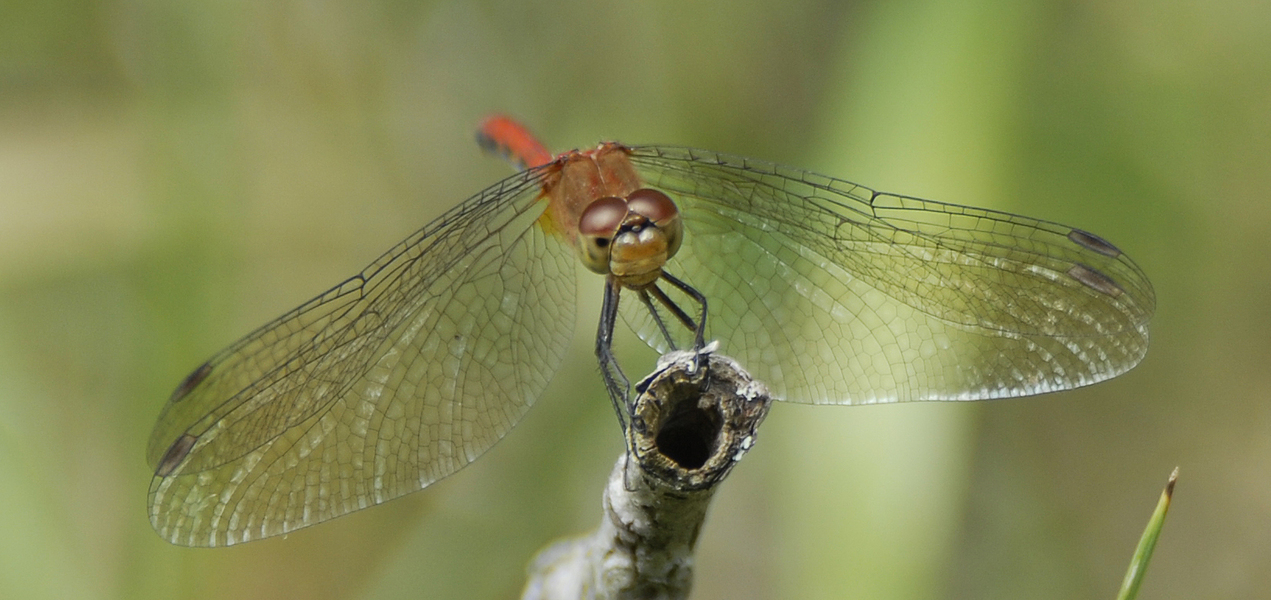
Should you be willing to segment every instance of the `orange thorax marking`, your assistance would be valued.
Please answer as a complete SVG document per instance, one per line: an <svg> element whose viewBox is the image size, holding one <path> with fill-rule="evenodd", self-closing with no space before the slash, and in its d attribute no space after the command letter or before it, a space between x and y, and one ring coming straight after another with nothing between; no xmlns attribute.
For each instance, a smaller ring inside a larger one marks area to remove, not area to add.
<svg viewBox="0 0 1271 600"><path fill-rule="evenodd" d="M628 159L628 149L620 144L607 142L592 150L565 152L555 159L554 168L558 171L546 179L542 195L550 205L539 220L541 225L546 231L564 238L576 246L577 242L579 217L585 208L597 199L609 196L625 198L632 192L642 187L639 177Z"/></svg>

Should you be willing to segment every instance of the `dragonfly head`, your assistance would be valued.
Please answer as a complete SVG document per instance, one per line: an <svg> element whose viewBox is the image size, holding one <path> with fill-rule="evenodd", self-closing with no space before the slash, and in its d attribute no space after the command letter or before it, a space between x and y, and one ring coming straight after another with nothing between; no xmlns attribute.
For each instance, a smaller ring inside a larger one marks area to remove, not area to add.
<svg viewBox="0 0 1271 600"><path fill-rule="evenodd" d="M665 193L643 187L633 192L624 199L612 196L601 198L591 203L581 214L579 220L579 248L582 260L589 269L600 274L612 274L626 287L641 287L657 280L665 263L679 250L683 235L682 224L677 207Z"/></svg>

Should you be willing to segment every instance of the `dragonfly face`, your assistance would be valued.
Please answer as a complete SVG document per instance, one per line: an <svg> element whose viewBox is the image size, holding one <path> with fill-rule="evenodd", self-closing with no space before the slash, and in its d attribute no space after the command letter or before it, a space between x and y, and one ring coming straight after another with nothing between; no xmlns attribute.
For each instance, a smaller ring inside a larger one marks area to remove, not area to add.
<svg viewBox="0 0 1271 600"><path fill-rule="evenodd" d="M682 237L682 226L676 206L666 195L656 190L644 188L631 193L628 198L606 197L591 202L583 211L579 219L577 243L583 263L594 272L605 275L612 274L623 286L637 289L657 280L668 259L678 251Z"/></svg>
<svg viewBox="0 0 1271 600"><path fill-rule="evenodd" d="M1000 398L1068 389L1114 377L1138 364L1146 350L1155 293L1141 269L1112 243L1083 230L1016 215L881 193L844 181L753 160L686 148L626 146L610 143L553 157L511 120L496 118L483 125L484 142L528 167L451 210L387 252L357 275L243 338L204 363L180 384L160 414L146 455L155 473L149 496L151 522L162 537L182 545L219 546L285 533L418 490L474 460L516 424L562 362L575 320L577 260L605 277L605 301L596 343L603 374L621 420L626 380L608 350L618 314L653 347L702 346L709 316L711 337L784 401L831 404ZM623 289L641 302L617 302Z"/></svg>

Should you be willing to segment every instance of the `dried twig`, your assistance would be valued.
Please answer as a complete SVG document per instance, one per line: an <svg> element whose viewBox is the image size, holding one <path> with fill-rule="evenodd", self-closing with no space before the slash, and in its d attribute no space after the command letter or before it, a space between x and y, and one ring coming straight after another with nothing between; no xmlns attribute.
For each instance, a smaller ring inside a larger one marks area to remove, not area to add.
<svg viewBox="0 0 1271 600"><path fill-rule="evenodd" d="M604 493L604 515L598 529L588 536L559 542L541 551L532 564L522 600L597 598L681 599L687 597L692 581L693 553L714 489L753 445L756 431L768 411L770 400L765 385L755 381L730 357L714 354L715 343L698 352L672 352L662 357L655 372L636 386L637 395L628 432L627 451L617 460Z"/></svg>

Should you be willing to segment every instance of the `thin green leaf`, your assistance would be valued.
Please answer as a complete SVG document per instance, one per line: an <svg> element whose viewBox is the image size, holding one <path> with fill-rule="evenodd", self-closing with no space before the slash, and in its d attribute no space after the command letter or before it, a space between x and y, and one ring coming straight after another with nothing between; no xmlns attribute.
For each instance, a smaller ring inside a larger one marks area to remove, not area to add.
<svg viewBox="0 0 1271 600"><path fill-rule="evenodd" d="M1136 549L1120 590L1117 600L1132 600L1136 598L1150 560L1171 501L1172 495L1178 474L1177 466L1172 473Z"/></svg>

